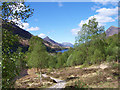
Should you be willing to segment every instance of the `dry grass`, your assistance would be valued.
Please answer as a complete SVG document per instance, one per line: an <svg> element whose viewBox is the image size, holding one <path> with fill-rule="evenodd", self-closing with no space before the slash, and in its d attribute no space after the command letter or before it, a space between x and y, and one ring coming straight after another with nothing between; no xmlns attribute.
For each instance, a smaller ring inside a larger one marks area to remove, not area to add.
<svg viewBox="0 0 120 90"><path fill-rule="evenodd" d="M15 84L15 88L39 88L51 86L54 82L51 78L50 80L50 77L42 77L42 81L40 84L40 80L38 76L39 75L35 75L37 74L31 72L31 73L25 76L24 76L21 78L17 80L16 80ZM32 70L33 70L33 69L32 68ZM30 71L30 70L29 69L29 71Z"/></svg>
<svg viewBox="0 0 120 90"><path fill-rule="evenodd" d="M66 87L74 87L74 83L79 80L85 83L91 88L118 88L118 80L119 74L118 70L116 63L114 64L107 64L109 63L105 64L106 63L99 65L93 65L89 67L87 66L88 67L83 66L69 67L57 69L42 69L42 73L46 73L46 74L55 78L60 78L64 80L66 80L67 84ZM44 78L43 76L42 82L44 83L39 83L39 79L38 78L35 74L30 74L32 75L27 75L16 81L16 87L19 88L34 88L47 87L53 84L55 82L49 78L51 77Z"/></svg>
<svg viewBox="0 0 120 90"><path fill-rule="evenodd" d="M118 76L119 78L118 69L119 68L111 66L115 64L102 63L104 64L97 65L93 65L89 67L80 68L83 66L78 66L72 67L62 68L58 70L53 71L56 73L50 73L49 75L53 77L61 78L67 81L67 83L66 88L67 86L74 87L74 82L78 80L85 82L89 87L94 88L118 88Z"/></svg>

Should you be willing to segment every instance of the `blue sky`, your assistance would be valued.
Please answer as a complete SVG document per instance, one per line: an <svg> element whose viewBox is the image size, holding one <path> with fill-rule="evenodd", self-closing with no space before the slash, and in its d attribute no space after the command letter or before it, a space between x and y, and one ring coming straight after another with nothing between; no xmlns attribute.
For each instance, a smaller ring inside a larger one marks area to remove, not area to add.
<svg viewBox="0 0 120 90"><path fill-rule="evenodd" d="M83 24L88 22L88 20L94 16L95 17L99 20L97 20L100 24L98 25L103 25L105 26L105 30L111 26L111 25L116 26L118 26L118 5L114 3L109 3L103 4L105 3L87 2L26 2L27 5L31 5L29 6L34 9L34 13L32 17L29 18L27 23L23 23L24 27L22 28L28 31L34 35L38 35L40 37L45 38L43 37L48 36L52 39L60 43L65 42L69 42L73 44L74 44L75 40L76 33L81 29L81 27Z"/></svg>

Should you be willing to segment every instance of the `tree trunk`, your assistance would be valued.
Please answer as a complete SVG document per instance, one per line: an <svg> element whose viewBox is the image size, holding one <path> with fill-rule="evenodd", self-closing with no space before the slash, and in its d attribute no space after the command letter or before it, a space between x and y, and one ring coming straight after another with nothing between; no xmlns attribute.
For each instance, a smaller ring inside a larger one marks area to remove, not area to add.
<svg viewBox="0 0 120 90"><path fill-rule="evenodd" d="M39 78L41 84L42 81L42 77L41 68L39 72L40 77Z"/></svg>
<svg viewBox="0 0 120 90"><path fill-rule="evenodd" d="M41 73L41 69L38 69L37 67L38 77L40 84L42 80L41 77L42 79L41 75L42 77Z"/></svg>

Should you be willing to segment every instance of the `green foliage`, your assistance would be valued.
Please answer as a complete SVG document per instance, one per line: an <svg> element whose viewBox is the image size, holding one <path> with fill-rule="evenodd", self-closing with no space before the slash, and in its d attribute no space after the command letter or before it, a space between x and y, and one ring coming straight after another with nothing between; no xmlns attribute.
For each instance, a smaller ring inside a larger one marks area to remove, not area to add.
<svg viewBox="0 0 120 90"><path fill-rule="evenodd" d="M43 40L37 36L32 36L34 37L30 38L29 43L30 45L28 50L29 52L33 51L34 46L36 43L37 42L41 42L41 44L44 50L45 49L46 49L43 44Z"/></svg>
<svg viewBox="0 0 120 90"><path fill-rule="evenodd" d="M26 6L23 1L23 3L13 2L2 2L2 6L0 6L1 9L2 7L2 23L6 25L7 26L7 25L10 27L6 27L7 29L4 29L3 27L2 31L3 35L2 33L2 87L4 88L8 88L12 87L12 82L15 76L16 76L20 73L19 72L24 65L23 62L24 56L19 46L19 39L17 35L13 35L13 33L9 31L8 32L8 28L9 30L13 31L11 29L11 25L15 24L19 24L18 23L14 23L12 20L20 21L20 20L25 22L27 18L29 18L33 13L33 9L29 8L29 6Z"/></svg>
<svg viewBox="0 0 120 90"><path fill-rule="evenodd" d="M72 62L73 58L72 55L73 57L72 53L68 58L66 63L68 67L69 66L72 66Z"/></svg>
<svg viewBox="0 0 120 90"><path fill-rule="evenodd" d="M106 60L109 61L117 61L119 60L118 53L118 45L119 47L118 40L118 36L116 34L112 36L106 38L105 36L104 27L98 27L98 23L95 18L92 18L93 19L89 20L89 23L87 24L83 24L82 29L78 32L78 36L76 38L76 42L75 47L73 51L73 52L70 53L68 58L67 59L66 65L69 66L71 66L83 64L92 64L101 63L101 62Z"/></svg>
<svg viewBox="0 0 120 90"><path fill-rule="evenodd" d="M71 54L68 58L66 64L67 62L67 66L71 66L83 64L84 62L85 56L84 58L84 53L81 52L83 51L73 51L75 52Z"/></svg>
<svg viewBox="0 0 120 90"><path fill-rule="evenodd" d="M105 57L104 55L100 50L96 49L94 52L93 56L91 56L92 58L91 57L91 62L92 64L99 63L103 61L104 61Z"/></svg>
<svg viewBox="0 0 120 90"><path fill-rule="evenodd" d="M91 18L93 19L89 20L88 24L84 23L86 24L83 24L82 29L78 32L78 36L76 38L76 43L78 43L78 45L82 43L86 43L91 40L93 40L99 37L100 38L99 36L104 32L104 27L100 26L102 27L98 27L98 22L96 22L96 18ZM101 37L103 37L102 35ZM104 35L104 34L103 33L103 35Z"/></svg>
<svg viewBox="0 0 120 90"><path fill-rule="evenodd" d="M119 66L119 63L112 63L111 67L112 65L112 68L117 68L118 70Z"/></svg>
<svg viewBox="0 0 120 90"><path fill-rule="evenodd" d="M57 54L57 61L56 68L64 67L68 65L66 65L67 59L68 58L71 51L67 51L63 53L59 52Z"/></svg>
<svg viewBox="0 0 120 90"><path fill-rule="evenodd" d="M46 48L45 47L41 41L41 39L39 37L35 36L33 36L30 40L30 44L29 51L27 55L28 59L27 57L27 63L29 67L41 68L45 68L48 64L47 65L47 61L49 57L47 51L46 53Z"/></svg>
<svg viewBox="0 0 120 90"><path fill-rule="evenodd" d="M13 20L18 20L16 21L24 20L22 21L26 22L26 19L32 16L33 12L33 9L26 5L25 4L24 2L3 2L1 8L2 6L2 18L5 22L6 21L10 20L12 24L13 23L15 23L11 21ZM20 24L18 23L16 22L16 24Z"/></svg>
<svg viewBox="0 0 120 90"><path fill-rule="evenodd" d="M3 41L2 46L3 44L2 52L3 50L2 56L3 60L2 61L2 86L5 88L11 87L11 81L15 76L19 74L19 70L20 71L22 67L21 62L23 58L23 53L22 53L20 48L18 48L19 41L18 40L18 36L14 35L13 34L13 33L8 31L5 29L3 29Z"/></svg>
<svg viewBox="0 0 120 90"><path fill-rule="evenodd" d="M49 68L56 68L56 62L57 64L56 56L49 56L48 64Z"/></svg>
<svg viewBox="0 0 120 90"><path fill-rule="evenodd" d="M118 56L119 51L118 48L119 50L118 46L119 48L118 41L118 35L114 34L116 35L111 36L106 39L106 43L107 43L105 51L106 56L106 60L109 61L116 61L120 58L118 57L119 55Z"/></svg>
<svg viewBox="0 0 120 90"><path fill-rule="evenodd" d="M83 82L82 83L79 79L77 82L76 80L74 84L75 88L88 88L88 85Z"/></svg>
<svg viewBox="0 0 120 90"><path fill-rule="evenodd" d="M115 56L111 56L107 55L106 59L109 63L110 62L115 60Z"/></svg>
<svg viewBox="0 0 120 90"><path fill-rule="evenodd" d="M18 38L18 36L17 35L13 35L13 33L8 31L9 30L3 29L2 28L3 37L2 35L3 44L2 42L3 51L5 54L9 54L14 51L16 51L19 43Z"/></svg>

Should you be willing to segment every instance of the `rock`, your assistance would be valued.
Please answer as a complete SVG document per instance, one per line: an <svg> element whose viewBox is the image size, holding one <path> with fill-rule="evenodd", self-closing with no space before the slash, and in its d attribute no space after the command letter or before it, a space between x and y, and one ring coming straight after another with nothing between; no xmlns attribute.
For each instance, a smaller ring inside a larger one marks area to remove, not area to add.
<svg viewBox="0 0 120 90"><path fill-rule="evenodd" d="M53 83L57 83L54 79L53 82Z"/></svg>
<svg viewBox="0 0 120 90"><path fill-rule="evenodd" d="M108 64L102 64L101 63L100 68L104 70L104 69L108 68Z"/></svg>
<svg viewBox="0 0 120 90"><path fill-rule="evenodd" d="M113 78L109 77L106 79L109 80Z"/></svg>

